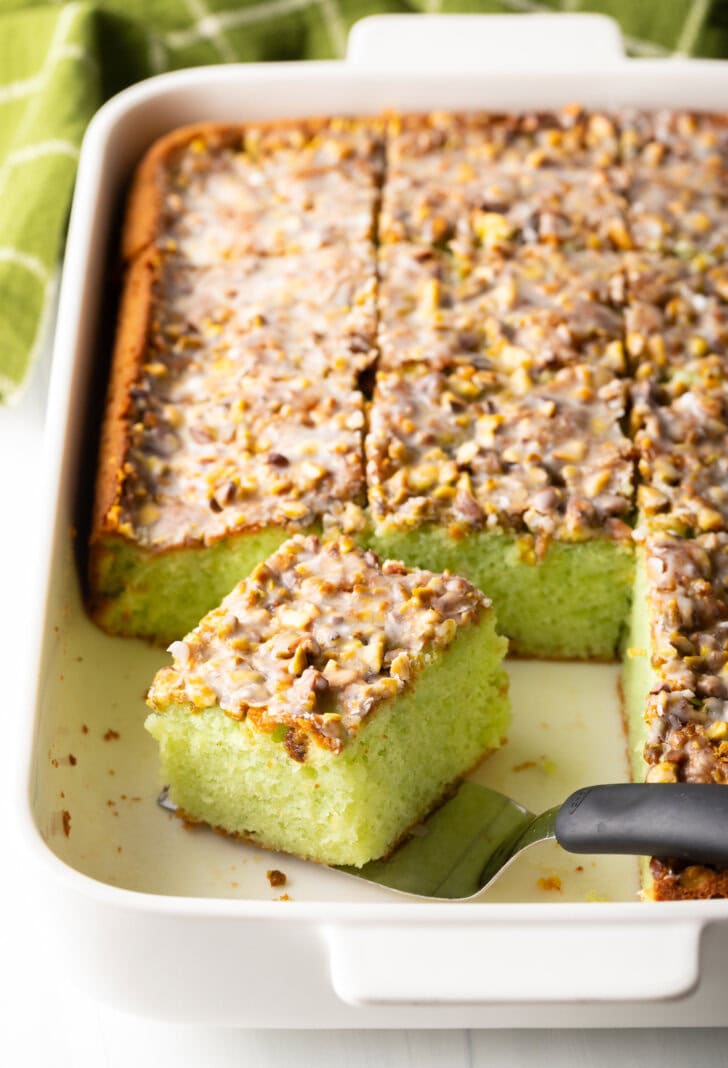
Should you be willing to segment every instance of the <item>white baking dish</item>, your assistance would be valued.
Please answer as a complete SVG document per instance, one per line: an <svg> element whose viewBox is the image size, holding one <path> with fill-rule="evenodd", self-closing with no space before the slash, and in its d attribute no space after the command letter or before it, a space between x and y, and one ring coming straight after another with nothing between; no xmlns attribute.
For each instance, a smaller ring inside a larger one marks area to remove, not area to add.
<svg viewBox="0 0 728 1068"><path fill-rule="evenodd" d="M633 861L578 873L554 852L541 854L485 901L467 905L415 903L286 857L275 859L202 831L189 832L152 804L158 786L155 748L141 728L143 690L165 654L99 633L84 616L71 534L78 499L89 492L80 472L94 463L82 427L104 402L99 371L108 343L108 305L102 298L121 196L132 167L152 140L178 125L201 120L245 120L337 112L368 113L387 108L545 108L577 100L588 106L661 106L717 109L728 106L728 63L624 60L613 23L599 17L531 17L376 18L355 28L348 62L219 67L168 74L132 88L107 104L93 120L84 142L69 237L54 354L46 446L48 520L40 568L44 592L36 604L27 700L28 727L19 820L46 890L60 944L76 978L118 1007L170 1019L275 1027L602 1026L720 1024L726 1013L719 968L728 948L728 901L649 905L636 901ZM615 695L616 667L522 664L512 670L517 717L511 747L483 772L533 805L552 803L574 785L624 774ZM548 731L559 729L576 742L555 766L539 759ZM288 872L291 901L279 902L264 877L271 865ZM535 888L535 876L554 867L565 875L561 894ZM532 751L537 766L520 775L510 766ZM612 901L587 901L591 882ZM586 737L599 760L584 760Z"/></svg>

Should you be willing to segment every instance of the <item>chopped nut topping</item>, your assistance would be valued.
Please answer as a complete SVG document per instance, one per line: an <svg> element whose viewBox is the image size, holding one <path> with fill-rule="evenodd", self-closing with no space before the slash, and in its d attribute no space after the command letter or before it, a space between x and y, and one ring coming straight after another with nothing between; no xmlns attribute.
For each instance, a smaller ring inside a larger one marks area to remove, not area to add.
<svg viewBox="0 0 728 1068"><path fill-rule="evenodd" d="M681 368L689 357L702 357L712 353L725 354L728 343L728 265L701 254L694 254L684 258L643 254L630 254L623 260L628 293L625 321L628 349L638 364L638 377L644 377L646 364L648 372L659 374L663 368Z"/></svg>
<svg viewBox="0 0 728 1068"><path fill-rule="evenodd" d="M564 254L547 248L527 247L508 260L496 255L450 256L436 250L423 250L409 244L396 244L380 249L379 333L380 367L390 370L419 359L438 369L455 361L511 377L520 373L523 393L529 388L532 379L571 363L600 364L619 374L627 369L622 345L622 318L615 304L615 290L622 287L620 258L592 252ZM433 300L433 282L437 283L437 300Z"/></svg>
<svg viewBox="0 0 728 1068"><path fill-rule="evenodd" d="M129 524L138 543L151 547L175 545L190 540L209 542L239 529L275 524L292 527L309 525L348 502L355 503L363 493L363 470L361 456L362 396L335 376L317 380L303 374L275 380L262 370L239 381L235 395L227 395L222 384L217 390L209 378L202 387L203 371L197 375L201 399L182 402L183 421L174 429L167 427L161 414L155 426L133 435L129 454L130 469L122 489L119 523ZM192 371L179 375L179 392L191 390ZM272 448L287 460L285 466L269 462ZM158 404L157 398L150 394L145 401L152 408Z"/></svg>
<svg viewBox="0 0 728 1068"><path fill-rule="evenodd" d="M423 653L450 645L460 628L475 622L491 603L464 578L406 568L395 562L380 563L374 553L358 550L349 538L322 543L315 537L295 536L245 580L181 642L170 645L175 664L158 672L149 694L149 706L161 713L170 703L187 703L199 710L216 705L235 719L249 718L260 729L271 732L285 727L281 740L292 760L305 762L309 738L337 752L380 703L400 693L423 666ZM239 635L245 635L244 649L237 640Z"/></svg>
<svg viewBox="0 0 728 1068"><path fill-rule="evenodd" d="M721 117L683 113L589 113L572 106L557 114L392 116L388 121L336 119L255 126L200 136L175 150L167 164L161 281L143 376L132 392L131 448L115 522L117 531L154 547L170 543L186 512L185 540L203 541L271 521L301 527L322 517L325 530L362 529L356 512L362 479L356 472L362 403L343 390L315 405L274 406L267 429L260 398L270 377L282 392L338 379L349 385L376 357L374 320L378 303L380 368L395 369L419 360L448 374L454 455L447 440L408 458L406 440L422 429L405 421L387 441L387 462L403 470L390 472L385 497L406 524L437 516L457 525L520 525L540 534L579 538L603 523L623 535L631 488L620 467L629 460L618 433L620 389L601 375L623 376L633 359L646 400L635 394L634 424L639 433L642 513L657 527L685 533L724 528L723 453L709 432L716 395L680 384L666 403L660 369L691 359L715 364L728 343L728 271L716 257L724 191L726 124ZM371 226L387 146L380 233L381 293L376 300ZM592 368L596 382L571 390L569 415L559 386L549 395L563 368ZM278 438L293 411L302 426L316 428L290 460ZM685 440L698 420L706 444L695 463L695 442L663 450L668 418ZM322 442L323 416L328 409L342 437ZM611 394L589 425L576 414L605 396ZM655 237L651 221L664 208L672 221ZM382 492L375 477L370 493L380 520ZM516 470L526 464L529 476L515 487ZM608 458L601 444L605 434L616 449ZM263 467L261 442L277 475ZM484 407L472 431L472 411ZM201 394L215 402L194 407Z"/></svg>
<svg viewBox="0 0 728 1068"><path fill-rule="evenodd" d="M384 188L380 235L384 242L410 240L420 243L467 248L474 246L502 250L516 243L569 243L574 247L595 247L586 240L606 240L610 220L624 210L623 196L609 182L603 169L618 161L618 134L613 118L566 108L559 114L498 115L477 113L458 115L438 113L422 116L393 116L387 129L387 177Z"/></svg>
<svg viewBox="0 0 728 1068"><path fill-rule="evenodd" d="M639 473L646 482L640 488L638 498L645 530L663 530L682 535L699 534L728 528L728 389L721 361L716 355L685 362L681 368L673 368L665 378L648 378L633 384L631 421L638 458Z"/></svg>
<svg viewBox="0 0 728 1068"><path fill-rule="evenodd" d="M639 165L647 171L669 172L676 167L683 171L683 181L699 188L717 184L723 180L728 161L728 125L725 116L707 113L690 113L678 110L632 111L626 110L619 116L619 150L622 161Z"/></svg>
<svg viewBox="0 0 728 1068"><path fill-rule="evenodd" d="M375 251L368 242L345 247L335 246L304 253L276 257L250 256L201 268L189 266L165 255L160 259L159 278L154 290L155 310L147 346L173 381L150 382L150 388L174 403L199 395L208 378L214 388L233 392L236 380L265 366L271 375L280 376L302 370L322 376L335 372L352 382L375 358L376 286ZM186 390L180 393L183 376Z"/></svg>
<svg viewBox="0 0 728 1068"><path fill-rule="evenodd" d="M625 401L625 383L584 366L565 367L547 383L522 396L495 387L488 371L468 374L472 397L463 400L457 383L467 369L437 372L420 365L378 375L366 445L370 505L377 525L407 527L434 521L461 523L464 528L525 528L534 533L574 540L605 533L626 538L630 533L621 519L631 508L632 480L631 447L619 428ZM453 497L437 492L444 485L453 487Z"/></svg>
<svg viewBox="0 0 728 1068"><path fill-rule="evenodd" d="M213 264L253 253L276 254L308 251L335 244L346 246L371 238L383 158L382 122L375 120L334 119L253 126L230 131L226 136L212 135L207 143L200 137L177 150L168 166L160 247L174 252L193 265Z"/></svg>

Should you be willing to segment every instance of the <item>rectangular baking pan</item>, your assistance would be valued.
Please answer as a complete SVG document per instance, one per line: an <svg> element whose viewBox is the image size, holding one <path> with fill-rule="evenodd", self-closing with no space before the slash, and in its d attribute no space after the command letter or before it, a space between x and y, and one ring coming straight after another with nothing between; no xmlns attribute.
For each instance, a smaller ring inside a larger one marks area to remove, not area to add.
<svg viewBox="0 0 728 1068"><path fill-rule="evenodd" d="M84 142L72 214L55 342L47 428L44 491L48 514L40 563L42 593L35 600L23 714L27 717L18 808L21 832L46 893L49 913L71 977L118 1008L172 1020L263 1027L490 1027L707 1025L724 1021L721 969L728 947L728 901L644 904L637 901L633 868L565 869L557 883L535 877L564 861L544 854L484 901L466 905L415 903L289 858L270 856L199 830L191 831L153 805L159 784L155 748L141 727L144 689L166 655L139 643L107 638L84 615L81 586L83 529L113 321L114 262L120 210L131 170L153 140L179 125L203 120L242 121L332 113L366 114L388 109L544 109L576 101L591 107L676 107L715 110L728 107L728 63L701 61L625 60L614 23L598 16L434 17L370 18L354 28L347 62L229 66L170 73L133 87L108 103L94 118ZM616 666L522 663L512 668L516 720L510 746L487 765L488 781L544 808L578 785L626 774L616 701ZM288 901L266 881L267 866L288 874ZM549 749L547 733L558 729L562 741ZM518 753L538 756L517 764Z"/></svg>

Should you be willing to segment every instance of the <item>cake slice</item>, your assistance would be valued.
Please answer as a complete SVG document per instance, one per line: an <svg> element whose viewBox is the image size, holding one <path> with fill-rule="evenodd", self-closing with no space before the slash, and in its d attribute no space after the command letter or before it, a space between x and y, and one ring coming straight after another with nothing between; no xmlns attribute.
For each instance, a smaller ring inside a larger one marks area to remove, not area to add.
<svg viewBox="0 0 728 1068"><path fill-rule="evenodd" d="M707 253L719 261L724 258L728 236L728 201L725 190L725 176L728 159L728 127L725 116L682 112L624 113L620 117L620 139L621 173L624 192L629 202L627 224L630 247L657 252L687 260L699 253Z"/></svg>
<svg viewBox="0 0 728 1068"><path fill-rule="evenodd" d="M630 427L637 455L639 476L638 503L644 531L668 531L676 535L690 537L704 532L728 529L728 392L726 385L728 342L728 274L725 267L700 254L688 262L646 254L633 254L624 260L628 295L625 315L626 349L635 369L631 397Z"/></svg>
<svg viewBox="0 0 728 1068"><path fill-rule="evenodd" d="M368 495L373 525L370 543L378 552L417 565L459 571L492 596L501 628L520 655L614 659L630 599L634 559L628 518L632 507L631 445L621 430L627 385L606 370L577 364L559 369L550 379L534 384L518 375L494 385L492 374L462 365L438 372L421 363L378 375L366 441Z"/></svg>
<svg viewBox="0 0 728 1068"><path fill-rule="evenodd" d="M386 175L408 173L419 178L445 180L453 185L474 179L489 165L510 173L541 167L551 169L566 166L594 169L607 167L619 161L619 133L615 117L605 112L587 112L575 105L565 107L557 112L524 112L518 113L437 111L426 114L392 114L386 126Z"/></svg>
<svg viewBox="0 0 728 1068"><path fill-rule="evenodd" d="M186 818L201 821L264 846L330 864L361 865L388 852L486 752L502 743L507 725L507 679L501 663L507 643L497 635L491 603L463 577L409 569L356 548L348 537L322 544L317 537L293 537L231 592L185 639L170 646L175 664L158 672L147 698L153 711L145 724L160 746L163 779Z"/></svg>
<svg viewBox="0 0 728 1068"><path fill-rule="evenodd" d="M145 395L139 416L129 421L122 462L101 473L109 484L100 486L91 551L92 609L98 622L110 632L167 641L181 636L243 576L294 532L329 527L354 530L363 525L364 474L362 456L363 398L335 376L320 380L304 375L272 380L263 369L239 381L237 392L179 404L153 395Z"/></svg>
<svg viewBox="0 0 728 1068"><path fill-rule="evenodd" d="M461 252L477 249L494 250L509 254L522 247L541 245L576 250L614 250L629 247L627 198L622 188L625 178L594 169L574 167L568 160L563 167L529 167L524 160L522 168L512 171L490 162L464 166L457 172L431 176L412 165L388 176L384 187L379 232L383 245L404 241Z"/></svg>
<svg viewBox="0 0 728 1068"><path fill-rule="evenodd" d="M540 245L520 250L510 257L480 251L453 254L402 242L382 247L379 252L378 322L379 368L388 370L421 360L436 369L456 362L490 368L507 376L518 369L525 381L551 375L558 367L580 363L604 366L618 375L626 371L620 301L624 287L621 259L617 255L587 251L567 254Z"/></svg>
<svg viewBox="0 0 728 1068"><path fill-rule="evenodd" d="M687 162L678 167L655 171L638 166L632 171L627 169L626 188L629 205L626 217L630 245L634 248L688 257L702 251L720 259L724 258L728 241L728 200L722 187L706 188L700 184L694 185L688 178L694 179L692 162Z"/></svg>
<svg viewBox="0 0 728 1068"><path fill-rule="evenodd" d="M193 267L176 257L152 252L137 259L129 275L135 303L146 326L145 348L148 356L169 365L179 388L184 383L192 396L201 385L200 374L233 388L236 380L263 366L274 377L301 369L321 377L335 372L355 384L357 374L367 368L375 359L376 301L376 264L373 246L366 242L343 248L336 246L278 257L250 255L204 267ZM121 329L127 326L122 315Z"/></svg>
<svg viewBox="0 0 728 1068"><path fill-rule="evenodd" d="M539 242L571 248L623 248L626 232L626 201L621 187L622 173L611 174L610 165L618 161L617 129L611 117L568 108L557 114L435 114L392 116L387 127L387 169L379 231L382 243L409 241L421 245L462 250L482 247L504 251Z"/></svg>

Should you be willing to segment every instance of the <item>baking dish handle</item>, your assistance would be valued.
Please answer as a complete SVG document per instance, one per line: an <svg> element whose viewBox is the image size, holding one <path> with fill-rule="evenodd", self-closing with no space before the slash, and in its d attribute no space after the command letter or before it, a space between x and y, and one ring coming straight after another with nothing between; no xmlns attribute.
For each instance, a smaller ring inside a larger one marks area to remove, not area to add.
<svg viewBox="0 0 728 1068"><path fill-rule="evenodd" d="M333 989L342 1000L351 1005L505 1003L578 1001L656 1001L688 994L699 980L700 922L668 919L627 922L483 922L448 924L358 924L327 929Z"/></svg>
<svg viewBox="0 0 728 1068"><path fill-rule="evenodd" d="M625 63L625 57L619 25L611 18L597 14L554 14L511 15L381 15L364 18L353 26L348 38L347 63L369 70L468 73L508 69L544 71L582 70Z"/></svg>

